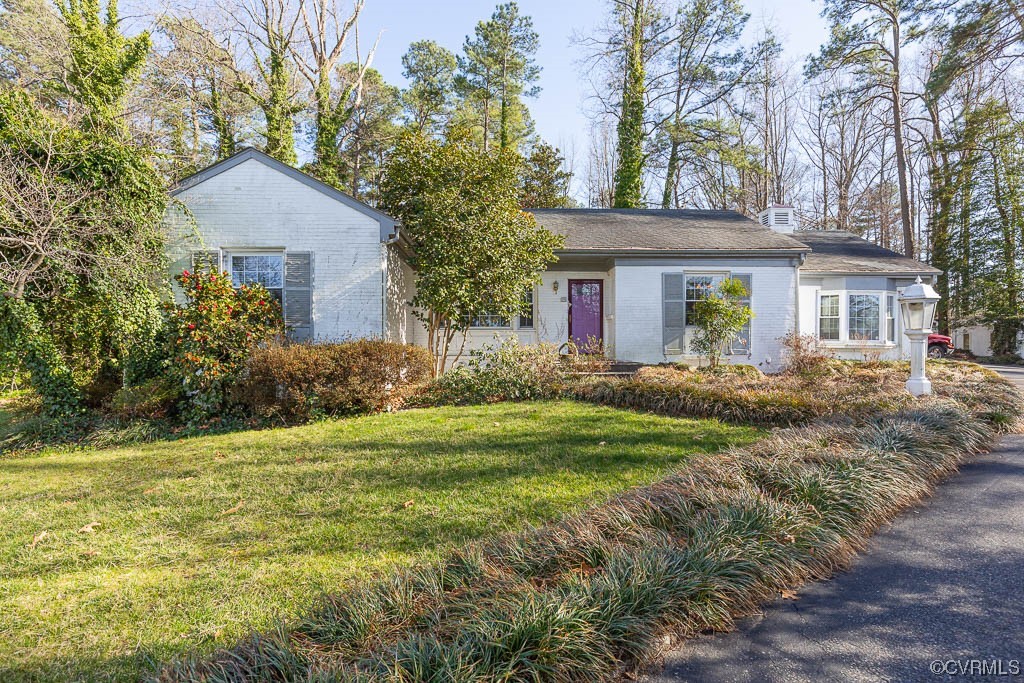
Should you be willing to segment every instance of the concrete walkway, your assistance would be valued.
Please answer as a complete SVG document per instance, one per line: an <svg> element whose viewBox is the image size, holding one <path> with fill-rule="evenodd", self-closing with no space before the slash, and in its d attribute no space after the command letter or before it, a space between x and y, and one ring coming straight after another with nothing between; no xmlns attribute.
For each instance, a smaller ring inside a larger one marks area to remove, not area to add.
<svg viewBox="0 0 1024 683"><path fill-rule="evenodd" d="M994 451L971 460L931 498L881 530L849 570L830 581L805 585L795 600L778 600L728 634L703 636L687 642L666 657L664 671L645 677L647 683L690 682L919 681L1024 681L1024 435L1005 436ZM1024 368L995 368L1024 389Z"/></svg>

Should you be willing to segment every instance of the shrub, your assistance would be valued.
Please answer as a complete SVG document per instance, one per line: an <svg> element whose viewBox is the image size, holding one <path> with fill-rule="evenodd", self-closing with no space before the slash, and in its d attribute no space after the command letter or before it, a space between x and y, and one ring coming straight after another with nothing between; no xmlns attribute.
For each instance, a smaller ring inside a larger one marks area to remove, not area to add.
<svg viewBox="0 0 1024 683"><path fill-rule="evenodd" d="M168 416L176 404L181 398L181 388L167 378L154 378L135 386L123 387L116 392L111 399L109 405L110 411L121 417L156 419Z"/></svg>
<svg viewBox="0 0 1024 683"><path fill-rule="evenodd" d="M543 343L535 346L522 345L514 338L495 345L489 345L480 350L472 352L466 365L452 369L437 379L417 400L421 405L453 405L496 402L510 400L533 400L551 398L560 395L571 382L581 374L598 371L609 367L605 357L579 352L571 344L563 355L555 345Z"/></svg>
<svg viewBox="0 0 1024 683"><path fill-rule="evenodd" d="M376 412L398 407L412 388L427 380L431 374L432 358L428 351L420 347L376 340L360 340L336 344L298 344L283 346L273 345L255 350L248 361L246 372L231 394L234 399L256 415L279 417L287 421L304 421L322 415L338 415Z"/></svg>
<svg viewBox="0 0 1024 683"><path fill-rule="evenodd" d="M743 303L744 298L750 295L740 279L726 278L714 290L705 292L705 296L695 303L696 330L691 346L695 351L708 359L711 368L717 367L727 348L753 316L750 307Z"/></svg>
<svg viewBox="0 0 1024 683"><path fill-rule="evenodd" d="M785 369L795 374L806 375L814 375L835 356L813 335L802 335L796 332L790 332L781 338L783 349L783 360Z"/></svg>
<svg viewBox="0 0 1024 683"><path fill-rule="evenodd" d="M187 302L181 306L168 304L169 341L171 345L170 376L181 384L185 398L183 412L190 422L206 420L217 415L226 407L228 391L240 374L251 351L283 331L281 307L261 285L244 285L236 289L227 273L210 273L190 272L186 270L175 278L184 291Z"/></svg>

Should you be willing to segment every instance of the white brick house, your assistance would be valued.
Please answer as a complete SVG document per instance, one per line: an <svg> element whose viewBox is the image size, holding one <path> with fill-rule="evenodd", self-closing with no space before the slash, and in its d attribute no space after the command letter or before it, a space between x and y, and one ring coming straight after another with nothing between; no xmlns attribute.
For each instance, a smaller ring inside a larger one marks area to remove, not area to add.
<svg viewBox="0 0 1024 683"><path fill-rule="evenodd" d="M755 317L733 345L730 362L756 364L768 371L780 368L781 338L792 331L819 336L841 356L903 357L906 352L893 305L899 288L919 275L929 279L938 271L846 233L798 231L792 207L773 206L763 212L759 222L730 211L670 210L534 210L538 224L566 238L557 261L525 295L531 303L528 312L511 321L481 311L467 335L467 349L514 336L524 343L597 340L612 359L649 363L695 360L690 350L695 302L725 277L740 278L747 286ZM415 274L403 256L411 248L394 219L260 152L245 150L179 183L171 192L180 203L167 216L176 236L172 248L173 270L213 263L230 272L237 282L260 281L281 299L288 324L298 338L324 341L369 336L425 345L427 334L408 304L415 292Z"/></svg>
<svg viewBox="0 0 1024 683"><path fill-rule="evenodd" d="M323 183L256 150L246 149L180 182L170 193L178 202L167 214L174 234L171 251L172 272L212 262L233 275L237 281L248 280L264 283L282 302L286 320L298 339L338 340L351 337L386 336L385 290L388 246L398 233L394 219Z"/></svg>

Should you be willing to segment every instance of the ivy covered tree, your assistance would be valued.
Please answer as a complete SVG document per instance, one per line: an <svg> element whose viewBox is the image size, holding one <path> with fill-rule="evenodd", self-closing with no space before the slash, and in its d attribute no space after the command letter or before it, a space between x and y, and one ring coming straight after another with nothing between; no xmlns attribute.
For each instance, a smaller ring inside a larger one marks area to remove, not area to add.
<svg viewBox="0 0 1024 683"><path fill-rule="evenodd" d="M519 208L521 158L511 151L484 153L464 130L453 130L445 141L409 132L400 138L386 166L381 192L381 207L401 222L414 247L410 263L417 273L416 293L411 303L428 332L428 347L435 359L434 374L443 372L449 359L459 357L462 348L450 355L454 339L461 334L463 342L472 316L485 311L509 318L523 312L523 293L538 280L539 272L555 261L554 249L561 245L561 238L537 226L534 217Z"/></svg>
<svg viewBox="0 0 1024 683"><path fill-rule="evenodd" d="M86 399L97 395L103 385L118 384L130 370L132 353L144 347L159 326L160 285L154 278L164 264L161 222L167 201L164 181L147 161L145 152L123 142L118 135L92 128L77 129L56 115L40 110L27 95L14 91L0 92L0 316L0 333L4 347L17 349L34 385L52 414L75 413Z"/></svg>
<svg viewBox="0 0 1024 683"><path fill-rule="evenodd" d="M617 161L615 166L613 208L643 208L643 180L645 161L646 68L648 57L645 50L647 45L646 32L652 21L653 11L650 0L629 0L629 2L618 1L615 6L616 16L622 27L623 81L617 131L618 136Z"/></svg>
<svg viewBox="0 0 1024 683"><path fill-rule="evenodd" d="M126 99L142 73L151 45L149 33L144 32L130 38L120 32L117 0L108 0L105 13L101 14L100 0L59 0L57 7L67 32L69 53L66 78L59 85L69 97L83 107L86 124L95 127L107 127L120 124Z"/></svg>

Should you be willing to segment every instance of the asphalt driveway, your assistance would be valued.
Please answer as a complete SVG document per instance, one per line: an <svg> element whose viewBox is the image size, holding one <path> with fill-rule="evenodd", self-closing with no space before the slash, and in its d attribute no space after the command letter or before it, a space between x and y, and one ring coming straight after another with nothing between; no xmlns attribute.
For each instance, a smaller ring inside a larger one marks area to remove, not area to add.
<svg viewBox="0 0 1024 683"><path fill-rule="evenodd" d="M693 682L912 681L1024 681L1024 435L1005 436L994 451L971 460L931 498L878 533L848 571L830 581L810 584L799 591L796 600L778 600L728 634L703 636L687 642L666 657L664 670L643 679L650 683ZM992 368L1004 373L1024 390L1024 368Z"/></svg>

